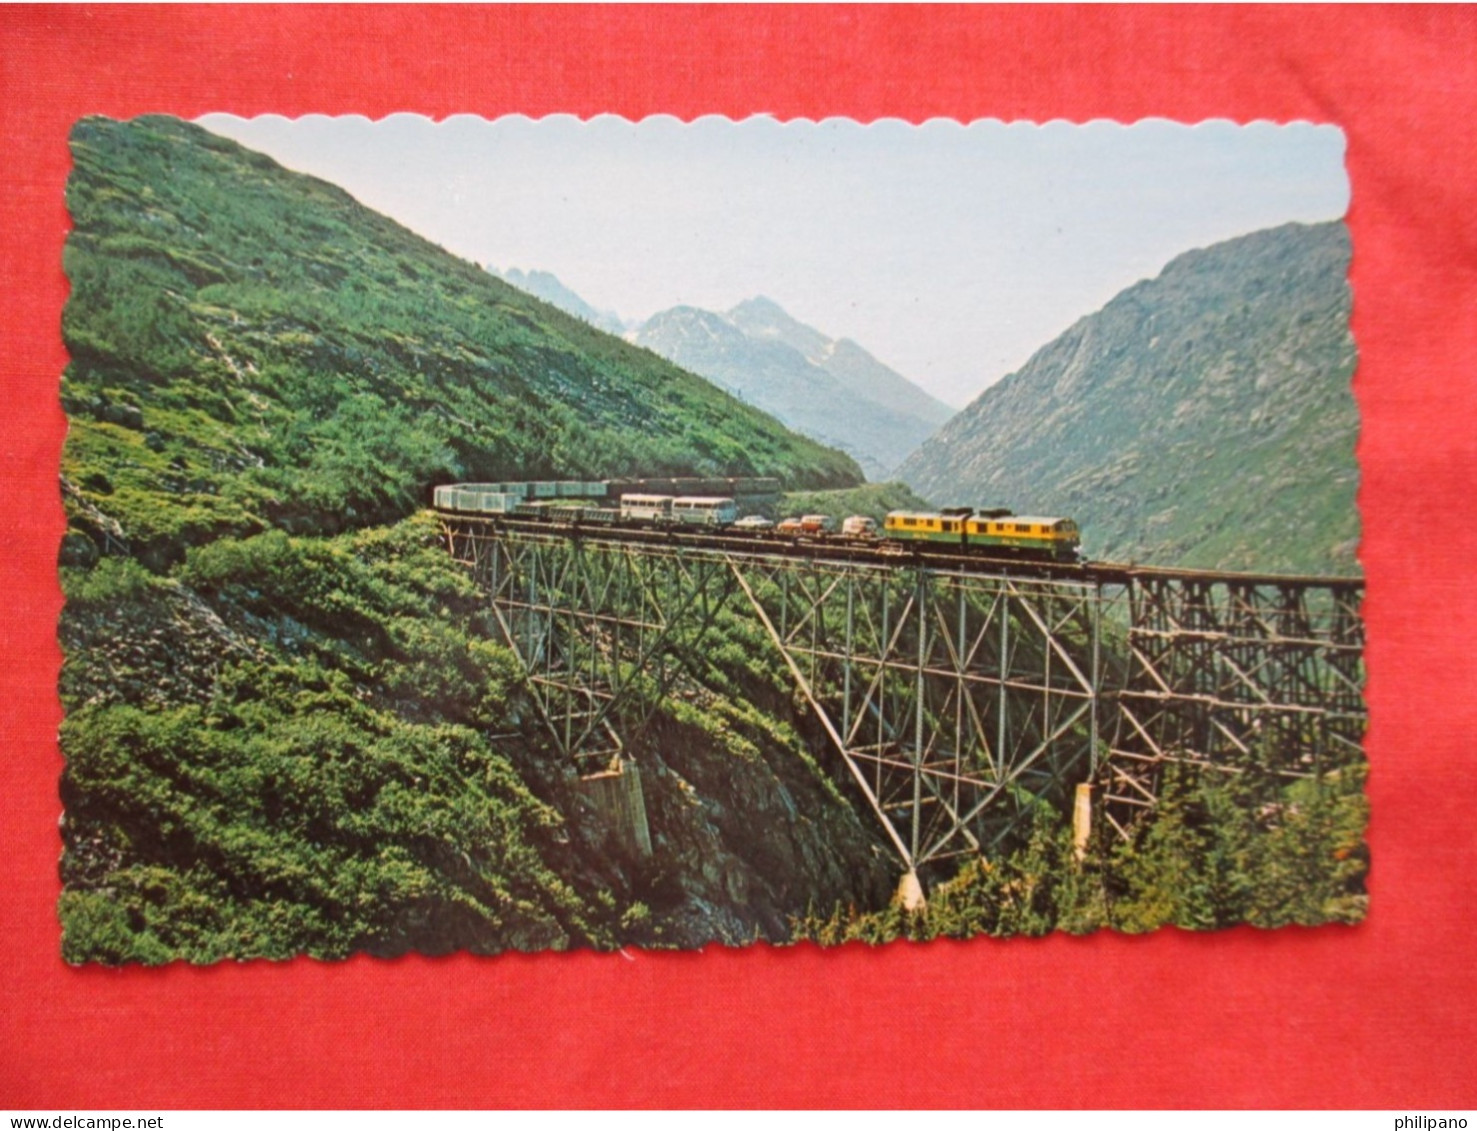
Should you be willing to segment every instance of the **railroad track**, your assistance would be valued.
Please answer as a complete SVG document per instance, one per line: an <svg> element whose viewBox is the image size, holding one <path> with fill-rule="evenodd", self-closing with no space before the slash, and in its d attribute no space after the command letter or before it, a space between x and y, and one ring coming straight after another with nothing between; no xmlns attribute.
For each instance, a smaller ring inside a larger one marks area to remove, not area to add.
<svg viewBox="0 0 1477 1131"><path fill-rule="evenodd" d="M973 575L1000 575L1055 581L1075 581L1086 585L1164 582L1190 584L1337 590L1361 590L1365 579L1355 576L1222 571L1094 561L1066 563L972 552L955 552L933 545L895 542L884 539L848 539L837 536L815 537L780 535L765 531L742 532L676 527L657 528L539 520L505 516L494 517L439 511L444 519L496 531L580 541L594 545L637 545L656 551L666 548L683 551L813 560L818 563L857 564L893 569L921 566Z"/></svg>

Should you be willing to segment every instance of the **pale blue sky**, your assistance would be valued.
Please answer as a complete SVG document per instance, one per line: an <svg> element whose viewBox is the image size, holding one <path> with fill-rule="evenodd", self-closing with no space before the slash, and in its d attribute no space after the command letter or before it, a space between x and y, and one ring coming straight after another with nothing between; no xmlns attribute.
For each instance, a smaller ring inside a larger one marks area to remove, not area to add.
<svg viewBox="0 0 1477 1131"><path fill-rule="evenodd" d="M801 121L649 118L645 120L456 116L439 123L408 114L384 119L209 115L199 124L328 181L458 255L481 263L550 271L594 306L637 320L679 303L721 311L760 293L832 337L850 337L941 399L962 406L1076 321L1184 251L1283 222L1340 219L1348 205L1343 133L1333 126L1213 123L1002 123Z"/></svg>

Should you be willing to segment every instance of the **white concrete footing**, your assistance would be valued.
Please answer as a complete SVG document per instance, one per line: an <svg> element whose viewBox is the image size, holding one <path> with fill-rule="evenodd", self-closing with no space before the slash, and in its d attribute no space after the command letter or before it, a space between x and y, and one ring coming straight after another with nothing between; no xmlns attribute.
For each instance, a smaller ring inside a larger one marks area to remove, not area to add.
<svg viewBox="0 0 1477 1131"><path fill-rule="evenodd" d="M922 911L926 906L926 898L920 881L915 871L910 870L900 879L894 899L906 912L915 912Z"/></svg>
<svg viewBox="0 0 1477 1131"><path fill-rule="evenodd" d="M1075 861L1080 862L1086 857L1090 841L1092 820L1092 786L1088 783L1079 783L1075 790L1073 814L1073 853Z"/></svg>

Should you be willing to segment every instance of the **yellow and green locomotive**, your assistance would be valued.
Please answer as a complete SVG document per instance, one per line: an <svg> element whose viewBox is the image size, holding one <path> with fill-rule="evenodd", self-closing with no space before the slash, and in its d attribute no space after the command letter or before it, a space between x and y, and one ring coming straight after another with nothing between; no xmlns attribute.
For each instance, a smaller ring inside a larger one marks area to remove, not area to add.
<svg viewBox="0 0 1477 1131"><path fill-rule="evenodd" d="M901 544L918 543L994 553L1000 556L1037 558L1065 562L1079 561L1080 533L1073 520L1059 517L1021 516L999 509L977 511L967 507L954 507L935 512L894 511L887 514L882 531L883 537Z"/></svg>

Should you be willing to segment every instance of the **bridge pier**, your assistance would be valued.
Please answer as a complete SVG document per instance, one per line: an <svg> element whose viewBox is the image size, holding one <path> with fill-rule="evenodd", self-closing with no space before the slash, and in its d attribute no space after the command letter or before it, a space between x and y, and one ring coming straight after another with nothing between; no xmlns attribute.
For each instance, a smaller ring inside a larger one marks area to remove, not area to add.
<svg viewBox="0 0 1477 1131"><path fill-rule="evenodd" d="M1073 857L1079 863L1086 858L1091 836L1092 816L1093 805L1092 800L1093 788L1091 782L1083 782L1076 785L1073 810Z"/></svg>
<svg viewBox="0 0 1477 1131"><path fill-rule="evenodd" d="M895 902L905 911L911 913L920 912L926 908L926 899L923 887L916 871L910 869L900 879L894 898Z"/></svg>
<svg viewBox="0 0 1477 1131"><path fill-rule="evenodd" d="M649 859L653 853L639 768L634 761L624 758L617 761L611 769L579 778L579 792L593 804L606 826L608 839L630 858L639 861Z"/></svg>

